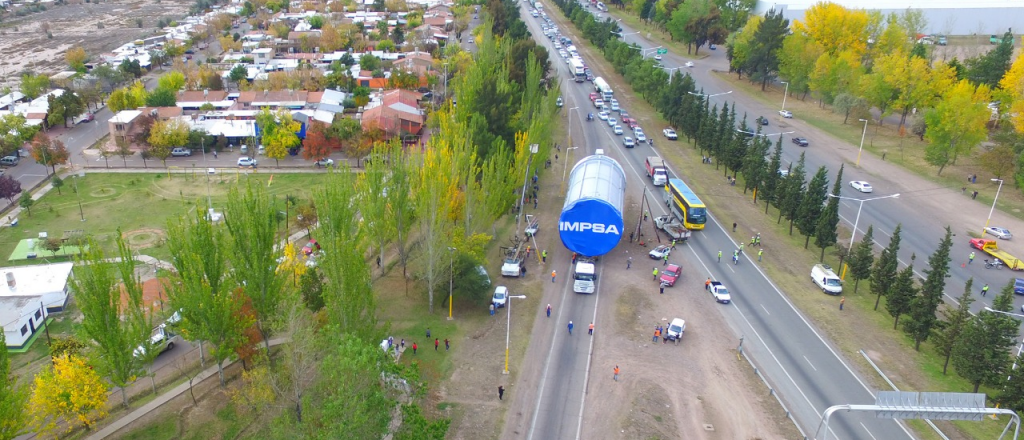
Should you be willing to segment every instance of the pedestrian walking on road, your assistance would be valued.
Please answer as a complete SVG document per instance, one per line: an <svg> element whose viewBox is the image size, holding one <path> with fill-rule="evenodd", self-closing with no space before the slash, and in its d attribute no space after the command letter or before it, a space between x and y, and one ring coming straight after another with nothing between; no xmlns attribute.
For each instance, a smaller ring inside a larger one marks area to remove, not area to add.
<svg viewBox="0 0 1024 440"><path fill-rule="evenodd" d="M499 400L503 400L504 388L503 386L499 385L498 390Z"/></svg>
<svg viewBox="0 0 1024 440"><path fill-rule="evenodd" d="M720 249L718 252L718 262L720 263L722 255L722 251Z"/></svg>
<svg viewBox="0 0 1024 440"><path fill-rule="evenodd" d="M711 278L709 277L708 277L705 283L705 289L708 290L710 289Z"/></svg>
<svg viewBox="0 0 1024 440"><path fill-rule="evenodd" d="M570 320L567 327L568 327L568 332L570 336L572 333L573 326L573 322Z"/></svg>
<svg viewBox="0 0 1024 440"><path fill-rule="evenodd" d="M983 297L987 295L987 293L989 290L989 285L986 283L982 289L981 292L981 294Z"/></svg>
<svg viewBox="0 0 1024 440"><path fill-rule="evenodd" d="M551 306L549 303L546 308L546 313L548 318L550 318L551 312Z"/></svg>
<svg viewBox="0 0 1024 440"><path fill-rule="evenodd" d="M764 251L763 249L760 249L758 253L758 260L759 262L762 261L762 258Z"/></svg>
<svg viewBox="0 0 1024 440"><path fill-rule="evenodd" d="M592 321L589 325L588 333L589 335L593 335L594 327L594 325Z"/></svg>
<svg viewBox="0 0 1024 440"><path fill-rule="evenodd" d="M845 296L843 296L840 301L839 306L839 310L842 311L844 306L845 300Z"/></svg>
<svg viewBox="0 0 1024 440"><path fill-rule="evenodd" d="M663 257L663 266L667 266L668 265L668 261L669 255L666 253Z"/></svg>
<svg viewBox="0 0 1024 440"><path fill-rule="evenodd" d="M675 250L676 248L677 240L675 239L673 239L671 243L671 250Z"/></svg>
<svg viewBox="0 0 1024 440"><path fill-rule="evenodd" d="M973 261L975 258L975 252L972 251L969 255L969 264L973 263Z"/></svg>
<svg viewBox="0 0 1024 440"><path fill-rule="evenodd" d="M536 197L533 200L534 208L537 209L538 205L538 201Z"/></svg>
<svg viewBox="0 0 1024 440"><path fill-rule="evenodd" d="M435 338L435 351L437 351L439 346L439 339L437 338Z"/></svg>
<svg viewBox="0 0 1024 440"><path fill-rule="evenodd" d="M555 270L552 270L551 275L551 279L553 284L556 280L556 276L557 274Z"/></svg>
<svg viewBox="0 0 1024 440"><path fill-rule="evenodd" d="M630 269L632 261L632 257L631 256L627 258L627 269Z"/></svg>
<svg viewBox="0 0 1024 440"><path fill-rule="evenodd" d="M618 381L619 376L620 372L620 369L618 365L616 365L613 371L613 380Z"/></svg>
<svg viewBox="0 0 1024 440"><path fill-rule="evenodd" d="M658 269L655 267L653 270L653 280L657 280L658 273Z"/></svg>

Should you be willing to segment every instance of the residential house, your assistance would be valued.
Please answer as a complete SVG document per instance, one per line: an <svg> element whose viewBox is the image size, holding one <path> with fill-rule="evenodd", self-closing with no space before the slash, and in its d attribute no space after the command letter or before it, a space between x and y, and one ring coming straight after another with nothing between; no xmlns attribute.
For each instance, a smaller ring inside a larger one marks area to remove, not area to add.
<svg viewBox="0 0 1024 440"><path fill-rule="evenodd" d="M300 109L306 106L306 100L308 92L291 90L269 91L241 91L232 109L241 110L258 110L264 108L277 109L277 108Z"/></svg>
<svg viewBox="0 0 1024 440"><path fill-rule="evenodd" d="M44 326L46 317L51 313L63 311L68 299L70 279L73 262L40 265L0 268L0 278L5 284L0 287L0 322L3 326L7 348L23 348L34 334Z"/></svg>
<svg viewBox="0 0 1024 440"><path fill-rule="evenodd" d="M419 136L422 132L426 117L424 111L419 107L418 102L423 95L417 92L401 89L395 89L383 93L376 99L370 103L362 115L361 124L364 130L376 128L383 129L388 139L400 135L404 141L408 135Z"/></svg>
<svg viewBox="0 0 1024 440"><path fill-rule="evenodd" d="M183 110L188 111L195 111L200 109L204 104L210 104L217 109L228 109L235 103L228 99L228 92L224 91L208 90L200 91L179 91L176 98L176 105Z"/></svg>
<svg viewBox="0 0 1024 440"><path fill-rule="evenodd" d="M183 113L183 109L179 107L142 107L134 110L122 110L108 120L108 130L112 139L116 142L120 140L128 142L129 144L133 142L133 137L141 130L136 124L144 114L151 117L155 120L167 120L180 117Z"/></svg>

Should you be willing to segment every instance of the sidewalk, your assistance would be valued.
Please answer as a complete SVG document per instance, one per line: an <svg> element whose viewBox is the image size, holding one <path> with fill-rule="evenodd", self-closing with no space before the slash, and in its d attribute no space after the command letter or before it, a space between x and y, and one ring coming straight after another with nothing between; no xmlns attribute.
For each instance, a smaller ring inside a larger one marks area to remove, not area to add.
<svg viewBox="0 0 1024 440"><path fill-rule="evenodd" d="M217 376L218 369L217 365L213 365L196 375L191 384L187 381L160 395L148 403L113 422L96 432L86 438L86 440L101 440L110 436L147 414L159 408L171 400L186 392L192 387L197 386L205 380L213 376ZM288 341L284 338L270 340L270 346L276 346ZM225 363L223 367L226 368L235 362L231 361Z"/></svg>

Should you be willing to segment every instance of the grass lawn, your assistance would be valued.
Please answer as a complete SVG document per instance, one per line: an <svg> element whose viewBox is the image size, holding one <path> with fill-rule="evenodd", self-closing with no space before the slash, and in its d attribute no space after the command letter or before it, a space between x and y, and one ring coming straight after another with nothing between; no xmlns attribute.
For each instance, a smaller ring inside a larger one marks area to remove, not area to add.
<svg viewBox="0 0 1024 440"><path fill-rule="evenodd" d="M164 242L166 225L173 219L205 209L208 187L213 206L219 211L223 211L228 191L233 186L247 182L266 186L272 177L268 190L280 211L285 211L284 200L286 195L297 196L301 204L309 199L313 187L325 178L320 174L286 174L274 175L270 173L211 176L209 187L205 174L188 175L144 174L116 174L94 173L81 178L67 178L60 194L55 189L43 196L31 209L31 214L24 212L20 215L18 227L0 229L0 255L11 255L21 240L38 237L39 232L47 232L51 238L78 233L93 237L108 254L114 251L114 235L120 229L134 249L161 259L170 257ZM67 257L51 257L48 251L40 250L39 259L61 260ZM4 263L8 265L38 264L32 260L21 260ZM294 216L289 221L294 223Z"/></svg>

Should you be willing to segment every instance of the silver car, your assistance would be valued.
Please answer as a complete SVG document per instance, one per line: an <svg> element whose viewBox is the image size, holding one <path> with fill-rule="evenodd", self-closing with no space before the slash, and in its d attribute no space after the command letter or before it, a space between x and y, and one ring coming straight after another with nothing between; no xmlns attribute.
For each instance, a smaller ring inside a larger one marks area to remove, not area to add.
<svg viewBox="0 0 1024 440"><path fill-rule="evenodd" d="M1001 227L991 226L985 228L984 232L997 238L1005 240L1009 240L1012 239L1012 234L1008 229Z"/></svg>

